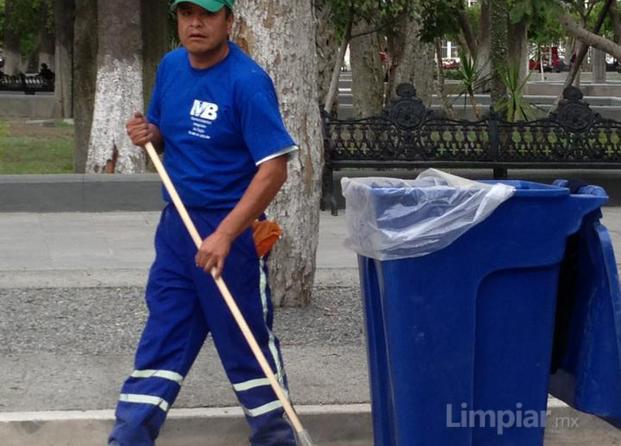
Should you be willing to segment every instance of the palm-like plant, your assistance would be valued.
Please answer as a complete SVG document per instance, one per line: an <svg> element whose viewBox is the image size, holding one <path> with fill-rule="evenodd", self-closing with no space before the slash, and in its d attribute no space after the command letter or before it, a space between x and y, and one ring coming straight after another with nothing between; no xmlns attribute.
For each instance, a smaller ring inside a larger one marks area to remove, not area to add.
<svg viewBox="0 0 621 446"><path fill-rule="evenodd" d="M458 79L463 83L464 91L468 96L476 118L479 119L481 118L480 110L475 95L475 91L485 84L487 81L481 74L481 69L477 70L477 60L467 55L462 49L460 52L460 63L458 71Z"/></svg>
<svg viewBox="0 0 621 446"><path fill-rule="evenodd" d="M506 88L507 95L496 104L497 111L504 113L506 121L513 122L532 119L536 114L537 108L524 98L524 89L530 77L530 73L521 81L519 67L515 64L511 64L500 72L502 82Z"/></svg>

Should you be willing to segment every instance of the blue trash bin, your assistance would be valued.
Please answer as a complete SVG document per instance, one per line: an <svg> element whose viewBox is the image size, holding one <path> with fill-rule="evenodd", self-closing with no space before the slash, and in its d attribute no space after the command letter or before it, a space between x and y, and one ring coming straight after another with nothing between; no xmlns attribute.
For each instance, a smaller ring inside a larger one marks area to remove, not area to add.
<svg viewBox="0 0 621 446"><path fill-rule="evenodd" d="M360 254L358 258L366 324L375 446L537 446L543 444L560 266L564 256L568 236L578 231L585 216L594 212L608 200L602 188L592 188L589 193L572 195L567 188L520 181L507 181L516 188L515 195L503 203L485 220L474 226L446 247L422 256L382 261ZM392 189L370 187L363 193L366 204L381 215L389 206L400 206ZM391 220L378 218L385 229L390 230Z"/></svg>

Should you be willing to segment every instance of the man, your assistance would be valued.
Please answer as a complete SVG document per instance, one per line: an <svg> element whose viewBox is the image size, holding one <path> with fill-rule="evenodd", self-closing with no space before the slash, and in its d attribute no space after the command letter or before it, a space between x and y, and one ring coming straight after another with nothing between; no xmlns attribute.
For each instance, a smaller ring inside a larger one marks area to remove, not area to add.
<svg viewBox="0 0 621 446"><path fill-rule="evenodd" d="M166 55L158 68L157 79L147 117L137 113L127 124L128 134L134 144L142 146L151 141L164 155L164 164L204 241L198 252L165 190L164 197L168 204L163 211L155 238L156 258L150 272L146 293L149 317L136 352L135 370L123 386L116 412L117 420L109 441L112 446L152 446L207 333L212 334L217 351L250 425L252 446L283 446L296 445L292 429L283 418L283 409L208 273L212 270L226 281L278 380L286 389L286 381L278 341L271 332L272 308L264 259L258 256L250 227L261 215L286 180L288 156L297 149L282 121L272 81L264 71L228 39L233 21L233 0L176 0L171 7L176 11L181 48Z"/></svg>

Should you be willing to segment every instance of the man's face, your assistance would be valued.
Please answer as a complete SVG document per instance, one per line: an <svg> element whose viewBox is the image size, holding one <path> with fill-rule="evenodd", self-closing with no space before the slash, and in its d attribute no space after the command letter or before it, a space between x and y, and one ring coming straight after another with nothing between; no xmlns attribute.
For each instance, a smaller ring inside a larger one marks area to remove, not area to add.
<svg viewBox="0 0 621 446"><path fill-rule="evenodd" d="M201 55L220 48L226 42L231 31L233 20L232 14L227 17L227 12L225 8L216 13L212 13L194 4L188 2L179 4L177 10L178 32L181 44L192 54Z"/></svg>

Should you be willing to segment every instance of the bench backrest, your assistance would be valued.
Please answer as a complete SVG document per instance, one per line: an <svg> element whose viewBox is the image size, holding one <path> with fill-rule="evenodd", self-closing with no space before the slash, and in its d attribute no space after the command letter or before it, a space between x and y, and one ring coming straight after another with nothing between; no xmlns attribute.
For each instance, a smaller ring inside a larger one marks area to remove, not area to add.
<svg viewBox="0 0 621 446"><path fill-rule="evenodd" d="M50 92L54 91L54 82L51 80L38 75L32 76L27 76L22 74L17 76L1 75L0 78L0 91L13 91L36 92L38 91L43 92Z"/></svg>
<svg viewBox="0 0 621 446"><path fill-rule="evenodd" d="M325 155L327 164L344 164L364 161L381 163L400 162L429 162L544 163L574 163L597 165L601 163L621 163L621 122L603 118L592 110L584 100L579 88L569 87L564 92L564 96L556 111L545 118L531 121L507 122L492 110L486 119L478 121L456 120L448 119L429 109L416 97L416 89L411 85L402 83L397 90L398 98L378 116L354 120L338 120L323 114Z"/></svg>

